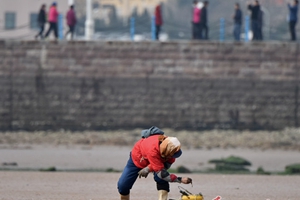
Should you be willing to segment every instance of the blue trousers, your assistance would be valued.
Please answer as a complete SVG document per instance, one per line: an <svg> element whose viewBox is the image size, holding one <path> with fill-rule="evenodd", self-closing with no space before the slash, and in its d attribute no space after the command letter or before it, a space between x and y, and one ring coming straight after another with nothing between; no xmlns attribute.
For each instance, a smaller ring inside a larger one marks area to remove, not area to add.
<svg viewBox="0 0 300 200"><path fill-rule="evenodd" d="M252 28L253 36L253 40L260 40L260 29L258 20L252 20Z"/></svg>
<svg viewBox="0 0 300 200"><path fill-rule="evenodd" d="M125 167L120 178L119 179L117 186L118 186L118 190L121 195L126 195L130 194L130 191L136 180L138 176L138 172L142 169L137 167L136 167L132 160L131 155L130 156L126 166ZM169 193L169 183L161 179L154 173L154 180L156 181L158 190L167 190Z"/></svg>
<svg viewBox="0 0 300 200"><path fill-rule="evenodd" d="M241 24L236 24L238 23L234 24L234 31L233 32L235 41L240 41L241 28Z"/></svg>

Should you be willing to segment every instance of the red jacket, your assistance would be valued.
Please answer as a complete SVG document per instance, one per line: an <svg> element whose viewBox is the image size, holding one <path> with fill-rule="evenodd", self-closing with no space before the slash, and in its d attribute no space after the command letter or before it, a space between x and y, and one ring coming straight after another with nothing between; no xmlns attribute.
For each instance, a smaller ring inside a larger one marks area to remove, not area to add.
<svg viewBox="0 0 300 200"><path fill-rule="evenodd" d="M57 10L55 6L51 6L49 12L48 21L54 23L56 23L58 21L58 17L59 13L58 14Z"/></svg>
<svg viewBox="0 0 300 200"><path fill-rule="evenodd" d="M66 17L67 21L67 24L70 26L74 26L75 25L77 20L76 19L75 11L72 9L70 9L67 13Z"/></svg>
<svg viewBox="0 0 300 200"><path fill-rule="evenodd" d="M157 7L156 5L155 14L155 21L156 25L157 25L161 26L163 23L162 15L161 12L161 8L159 4Z"/></svg>
<svg viewBox="0 0 300 200"><path fill-rule="evenodd" d="M132 150L131 155L133 161L136 166L140 168L144 168L148 166L151 172L158 172L164 169L164 163L167 162L171 164L175 162L175 158L170 158L172 159L165 160L161 157L158 137L161 135L154 135L147 138L143 138L138 141L134 146Z"/></svg>

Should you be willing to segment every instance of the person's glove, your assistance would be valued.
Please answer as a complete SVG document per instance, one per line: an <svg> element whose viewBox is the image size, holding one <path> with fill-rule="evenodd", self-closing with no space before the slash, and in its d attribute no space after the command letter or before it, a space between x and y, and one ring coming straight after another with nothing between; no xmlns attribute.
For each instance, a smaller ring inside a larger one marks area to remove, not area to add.
<svg viewBox="0 0 300 200"><path fill-rule="evenodd" d="M139 178L144 177L146 178L148 175L150 171L151 170L147 167L144 168L138 172L139 176Z"/></svg>

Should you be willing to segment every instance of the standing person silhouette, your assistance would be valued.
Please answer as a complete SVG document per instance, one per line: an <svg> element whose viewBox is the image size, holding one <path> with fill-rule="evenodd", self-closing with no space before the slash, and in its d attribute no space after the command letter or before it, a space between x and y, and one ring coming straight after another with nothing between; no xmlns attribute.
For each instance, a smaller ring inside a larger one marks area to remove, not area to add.
<svg viewBox="0 0 300 200"><path fill-rule="evenodd" d="M260 40L260 25L259 21L260 17L260 8L259 1L257 0L255 0L253 5L248 2L248 10L252 11L251 12L251 24L253 35L253 40Z"/></svg>
<svg viewBox="0 0 300 200"><path fill-rule="evenodd" d="M44 38L43 34L46 21L46 6L44 3L41 7L39 12L37 22L38 20L38 26L40 27L40 31L39 32L35 37L36 40L39 36L42 40Z"/></svg>
<svg viewBox="0 0 300 200"><path fill-rule="evenodd" d="M202 37L204 40L208 40L209 38L208 33L209 35L208 19L208 13L207 9L209 4L208 1L204 1L204 5L202 9L201 10L201 16L200 18Z"/></svg>
<svg viewBox="0 0 300 200"><path fill-rule="evenodd" d="M202 39L201 18L201 10L203 7L203 3L201 2L197 2L197 1L195 2L196 4L193 9L193 39Z"/></svg>
<svg viewBox="0 0 300 200"><path fill-rule="evenodd" d="M48 15L48 21L50 25L48 30L45 36L45 38L47 38L51 32L52 31L54 31L54 35L57 40L58 36L58 16L59 14L57 10L57 3L55 2L53 2L51 7L50 8Z"/></svg>
<svg viewBox="0 0 300 200"><path fill-rule="evenodd" d="M296 27L295 29L298 19L298 0L294 0L293 4L292 6L289 2L288 4L289 14L289 28L291 36L291 41L296 41L297 37L296 36Z"/></svg>
<svg viewBox="0 0 300 200"><path fill-rule="evenodd" d="M233 16L234 24L234 28L233 33L235 41L240 41L241 30L242 24L243 15L241 10L240 7L239 3L236 3L235 6L235 12Z"/></svg>
<svg viewBox="0 0 300 200"><path fill-rule="evenodd" d="M159 40L159 36L161 29L161 25L162 27L163 21L161 7L161 2L160 4L156 6L155 11L155 27L156 25L155 34L156 40Z"/></svg>
<svg viewBox="0 0 300 200"><path fill-rule="evenodd" d="M69 11L68 10L66 17L68 27L69 25L69 29L66 33L65 36L66 38L69 33L71 34L71 39L72 41L74 36L75 26L77 21L76 16L74 9L74 7L75 6L71 5Z"/></svg>

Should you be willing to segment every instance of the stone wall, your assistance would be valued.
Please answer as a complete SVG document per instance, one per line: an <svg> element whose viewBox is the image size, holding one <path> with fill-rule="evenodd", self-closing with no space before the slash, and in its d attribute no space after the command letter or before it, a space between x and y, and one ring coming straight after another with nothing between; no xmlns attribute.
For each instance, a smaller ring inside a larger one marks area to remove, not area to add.
<svg viewBox="0 0 300 200"><path fill-rule="evenodd" d="M186 41L165 43L151 42L73 42L67 43L0 41L0 130L47 130L68 129L72 130L93 129L97 130L141 127L146 128L153 125L172 128L189 129L229 128L252 129L280 129L286 127L299 126L299 66L298 61L300 57L299 44L291 43L246 43L190 42Z"/></svg>

